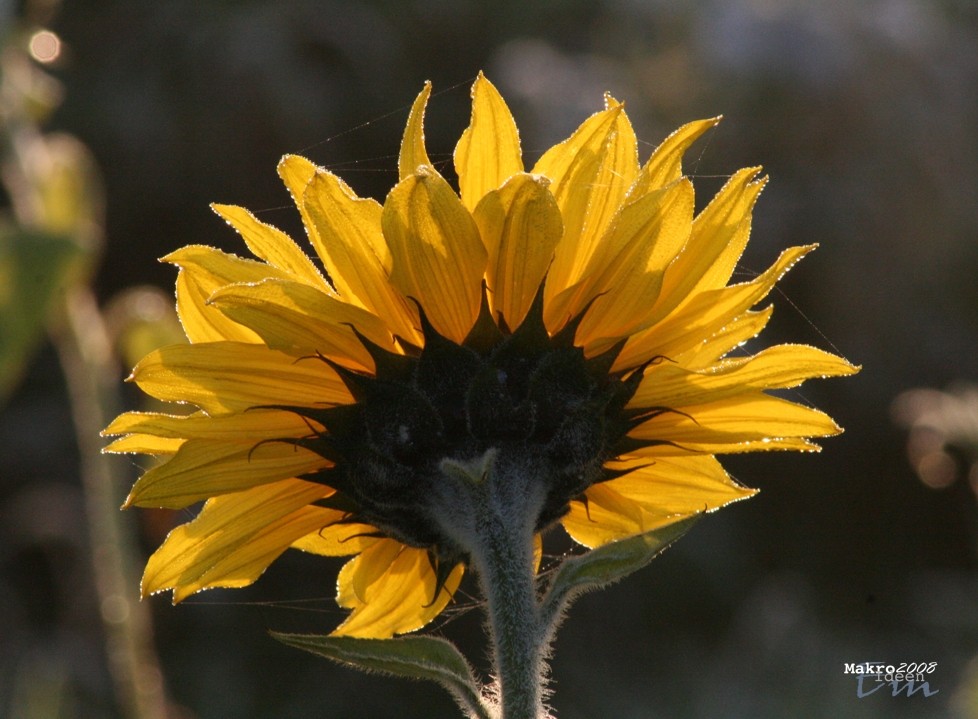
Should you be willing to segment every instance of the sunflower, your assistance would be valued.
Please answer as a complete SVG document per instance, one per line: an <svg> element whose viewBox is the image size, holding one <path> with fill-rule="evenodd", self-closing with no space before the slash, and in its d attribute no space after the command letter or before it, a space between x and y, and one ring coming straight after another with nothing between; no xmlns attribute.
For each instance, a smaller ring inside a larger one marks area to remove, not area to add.
<svg viewBox="0 0 978 719"><path fill-rule="evenodd" d="M334 635L382 638L419 629L445 609L473 556L466 529L482 516L464 498L464 476L488 483L533 538L559 524L579 543L592 549L753 495L726 473L714 455L762 450L815 450L811 438L837 434L841 429L824 413L769 393L813 378L851 374L857 369L838 356L804 345L776 345L751 356L729 355L766 325L772 308L757 309L779 278L813 246L786 249L768 270L745 282L728 285L750 233L752 208L766 181L756 166L738 171L699 213L694 213L694 185L681 171L682 154L718 120L693 121L674 132L640 166L635 134L621 103L607 95L604 107L525 172L516 123L496 88L480 74L473 87L471 120L454 152L458 192L437 172L425 150L422 121L431 86L427 84L410 111L398 161L399 181L382 204L358 196L339 177L299 156L286 156L277 168L300 213L315 260L286 235L238 206L212 206L240 235L255 260L194 244L163 258L178 267L176 306L189 343L161 348L138 362L130 379L153 398L190 406L190 414L125 412L104 431L118 437L106 451L154 455L158 461L136 482L124 506L183 508L205 501L195 518L175 528L148 561L142 583L143 595L172 588L175 603L202 589L250 585L288 547L327 556L352 556L339 572L337 602L351 612Z"/></svg>

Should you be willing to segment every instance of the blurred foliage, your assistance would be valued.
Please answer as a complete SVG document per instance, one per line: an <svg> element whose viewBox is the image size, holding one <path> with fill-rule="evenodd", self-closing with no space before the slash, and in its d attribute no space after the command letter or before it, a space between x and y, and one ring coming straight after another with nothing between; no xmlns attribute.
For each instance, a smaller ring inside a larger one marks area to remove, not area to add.
<svg viewBox="0 0 978 719"><path fill-rule="evenodd" d="M92 158L82 144L65 133L42 134L40 124L47 120L61 99L60 84L29 59L33 35L22 29L9 35L0 52L0 176L10 207L0 213L0 394L0 406L19 379L25 363L36 348L53 308L73 283L89 281L102 215L100 187Z"/></svg>
<svg viewBox="0 0 978 719"><path fill-rule="evenodd" d="M65 236L34 233L18 228L0 226L0 404L15 386L22 373L23 367L37 346L43 334L48 314L66 284L66 280L80 254L78 245Z"/></svg>
<svg viewBox="0 0 978 719"><path fill-rule="evenodd" d="M467 117L470 80L483 68L513 106L528 158L556 142L599 106L605 89L626 103L646 152L682 121L724 113L726 119L685 164L705 198L737 167L761 162L773 179L759 203L741 276L748 278L787 244L821 243L821 249L787 276L767 339L835 346L866 369L854 380L805 390L848 429L818 457L733 458L728 464L744 483L764 489L756 500L707 519L650 568L577 604L557 641L554 673L560 717L885 717L978 716L974 655L978 640L978 509L964 481L937 490L920 482L905 455L905 431L891 422L890 401L906 388L978 380L978 203L978 6L970 0L885 0L809 2L802 0L540 0L446 0L132 1L74 0L54 15L31 2L31 28L49 26L63 41L62 53L46 67L63 89L38 81L62 100L47 123L84 141L104 175L106 247L94 287L106 304L134 285L172 289L174 272L155 258L194 241L241 253L236 236L206 209L212 200L263 209L258 215L299 237L303 231L273 169L282 153L299 152L345 176L359 193L382 198L396 178L396 154L407 106L427 78L436 83L426 131L432 159L446 163ZM425 685L363 677L276 645L262 631L327 631L340 620L332 598L334 569L298 554L282 560L252 590L213 593L175 609L153 601L167 682L191 717L382 717L393 700L410 707L411 716L454 717L452 702ZM83 548L74 538L80 518L58 508L77 504L77 451L68 425L59 370L42 344L0 420L0 646L39 649L38 636L76 638L60 665L82 690L79 716L110 716L104 665L79 660L100 646L81 609L94 601L81 579ZM855 682L842 674L842 663L874 660L938 662L935 697L855 697ZM456 617L443 628L471 657L480 637L479 610L461 599ZM175 522L171 515L145 513L147 549ZM0 662L0 712L15 685L9 662Z"/></svg>

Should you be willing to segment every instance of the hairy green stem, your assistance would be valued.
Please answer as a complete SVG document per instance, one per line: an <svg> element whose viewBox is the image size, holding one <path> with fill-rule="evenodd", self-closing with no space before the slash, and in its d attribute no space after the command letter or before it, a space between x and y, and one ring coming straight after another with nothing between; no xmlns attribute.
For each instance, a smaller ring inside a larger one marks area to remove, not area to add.
<svg viewBox="0 0 978 719"><path fill-rule="evenodd" d="M536 588L534 553L535 524L543 501L541 486L525 466L499 461L494 449L470 465L446 461L442 471L455 480L450 502L455 508L446 514L446 528L467 552L479 579L487 605L487 616L502 719L541 719L546 716L543 704L546 644L540 638L552 634L543 628Z"/></svg>
<svg viewBox="0 0 978 719"><path fill-rule="evenodd" d="M538 636L539 613L536 599L532 552L533 538L508 525L502 517L489 514L479 521L479 530L482 540L481 552L472 556L486 600L495 667L498 677L503 719L537 719L542 713L541 689L543 664Z"/></svg>

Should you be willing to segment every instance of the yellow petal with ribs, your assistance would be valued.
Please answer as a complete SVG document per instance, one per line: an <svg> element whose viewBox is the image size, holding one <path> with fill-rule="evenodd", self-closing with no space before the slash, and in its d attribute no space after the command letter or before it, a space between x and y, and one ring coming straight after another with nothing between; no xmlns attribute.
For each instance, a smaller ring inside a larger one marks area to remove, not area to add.
<svg viewBox="0 0 978 719"><path fill-rule="evenodd" d="M406 549L405 545L395 540L386 538L377 541L349 562L350 568L346 577L349 581L357 603L362 605L368 601L368 591L377 581L381 579L401 552Z"/></svg>
<svg viewBox="0 0 978 719"><path fill-rule="evenodd" d="M577 342L586 347L595 340L606 337L616 341L643 329L649 325L650 311L658 298L666 266L689 238L694 201L692 184L682 179L670 187L650 194L624 208L613 230L606 235L608 242L602 242L594 258L595 267L583 283L586 287L579 301L570 307L570 314L576 314L583 310L587 302L594 302L579 326Z"/></svg>
<svg viewBox="0 0 978 719"><path fill-rule="evenodd" d="M146 434L130 434L124 437L118 438L102 449L103 453L123 454L130 453L141 453L158 457L175 454L186 440L181 438L162 437Z"/></svg>
<svg viewBox="0 0 978 719"><path fill-rule="evenodd" d="M384 205L382 225L393 258L392 281L403 294L420 302L435 329L453 341L462 342L474 323L481 304L481 282L486 266L487 254L475 222L445 180L430 167L421 167L419 172L404 179L391 191Z"/></svg>
<svg viewBox="0 0 978 719"><path fill-rule="evenodd" d="M731 502L753 496L758 491L744 487L733 480L715 457L708 455L688 455L672 457L657 457L653 463L646 458L631 458L614 462L609 465L612 469L619 471L633 467L633 471L604 483L621 495L637 503L650 512L658 511L674 515L677 519L700 512L716 510Z"/></svg>
<svg viewBox="0 0 978 719"><path fill-rule="evenodd" d="M757 311L747 311L738 315L725 324L721 328L699 343L675 355L673 361L680 363L694 370L710 367L726 354L758 335L766 325L773 312L773 304Z"/></svg>
<svg viewBox="0 0 978 719"><path fill-rule="evenodd" d="M637 534L647 532L675 521L666 512L648 512L636 502L621 495L604 483L590 486L586 492L586 502L574 501L570 502L570 511L561 520L563 527L575 541L589 548L600 546L612 541Z"/></svg>
<svg viewBox="0 0 978 719"><path fill-rule="evenodd" d="M260 338L253 330L235 322L207 303L212 293L225 285L238 282L255 282L271 277L288 278L287 273L264 263L238 257L207 246L191 245L169 254L162 259L181 268L177 281L177 312L189 340L193 343L200 343L227 340L255 343L260 342Z"/></svg>
<svg viewBox="0 0 978 719"><path fill-rule="evenodd" d="M326 556L346 556L362 552L378 541L376 528L370 525L351 522L346 512L337 512L334 519L328 524L295 540L292 544L292 548L311 553Z"/></svg>
<svg viewBox="0 0 978 719"><path fill-rule="evenodd" d="M591 487L586 492L587 502L572 502L569 518L564 520L564 525L575 540L590 548L664 526L705 511L713 511L730 503L752 496L757 491L741 486L733 481L714 457L707 456L656 457L654 462L644 458L633 458L611 463L612 469L619 470L635 467L628 474Z"/></svg>
<svg viewBox="0 0 978 719"><path fill-rule="evenodd" d="M146 472L134 485L124 506L161 507L179 509L207 498L236 492L309 473L331 466L330 462L315 453L287 442L270 442L248 445L195 438L186 441L172 458Z"/></svg>
<svg viewBox="0 0 978 719"><path fill-rule="evenodd" d="M470 124L463 133L455 149L454 162L459 181L460 194L463 204L472 211L487 193L498 188L508 179L523 171L519 135L515 122L506 104L494 86L480 73L471 90L472 104Z"/></svg>
<svg viewBox="0 0 978 719"><path fill-rule="evenodd" d="M551 188L563 216L565 240L558 245L553 264L548 275L546 295L548 299L579 280L598 243L618 209L628 188L638 173L637 152L634 134L620 104L609 101L609 108L588 118L568 139L547 151L532 169L533 174L543 174L552 180ZM568 318L552 312L547 315L547 326L552 330Z"/></svg>
<svg viewBox="0 0 978 719"><path fill-rule="evenodd" d="M389 564L382 563L370 572L376 577L364 591L365 599L358 598L352 587L352 572L345 567L338 580L338 604L353 609L352 613L332 634L338 636L350 636L366 638L388 638L394 635L413 631L426 625L445 608L459 584L464 570L461 564L454 568L436 597L437 578L425 550L403 546ZM388 553L383 552L380 562L388 561Z"/></svg>
<svg viewBox="0 0 978 719"><path fill-rule="evenodd" d="M562 235L562 223L559 209L548 187L549 181L540 175L517 174L497 190L492 190L481 199L473 215L488 253L486 276L490 305L495 315L501 315L508 327L515 328L522 322L550 266L554 250Z"/></svg>
<svg viewBox="0 0 978 719"><path fill-rule="evenodd" d="M692 371L672 362L662 362L647 369L636 392L628 403L629 407L675 407L701 404L721 400L748 390L781 389L794 387L806 380L818 377L853 375L858 369L842 358L806 345L785 345L768 348L752 357L725 360L716 366L698 371Z"/></svg>
<svg viewBox="0 0 978 719"><path fill-rule="evenodd" d="M189 245L166 255L162 260L176 265L186 270L194 276L202 287L210 293L222 286L237 282L254 282L270 278L289 279L288 273L261 262L236 256L211 247L200 245Z"/></svg>
<svg viewBox="0 0 978 719"><path fill-rule="evenodd" d="M229 205L211 204L212 209L239 233L252 253L272 266L289 274L295 279L325 290L326 286L325 281L306 254L286 234L274 227L258 220L245 208Z"/></svg>
<svg viewBox="0 0 978 719"><path fill-rule="evenodd" d="M150 353L137 364L130 378L145 392L161 400L191 403L211 414L221 414L243 411L255 406L281 405L300 406L327 406L352 402L351 395L334 371L318 359L292 356L263 346L229 342L168 346Z"/></svg>
<svg viewBox="0 0 978 719"><path fill-rule="evenodd" d="M250 584L296 539L335 520L338 513L307 505L330 492L325 487L297 480L288 480L209 500L195 519L172 530L163 544L148 560L141 587L143 596L171 588L175 603L200 590L215 587L240 587Z"/></svg>
<svg viewBox="0 0 978 719"><path fill-rule="evenodd" d="M669 135L653 152L646 164L641 169L639 175L628 192L628 199L633 201L643 196L649 192L654 191L674 182L682 177L682 158L690 146L706 132L717 125L721 118L717 118L695 121L682 126Z"/></svg>
<svg viewBox="0 0 978 719"><path fill-rule="evenodd" d="M678 411L665 411L629 432L631 437L672 443L678 452L689 451L711 454L744 451L744 445L750 442L753 450L759 449L766 445L773 449L784 449L773 439L786 439L831 436L841 432L839 426L823 412L757 391L750 391L718 401L700 405L685 405ZM669 452L668 444L662 451ZM633 453L638 455L643 453L639 450Z"/></svg>
<svg viewBox="0 0 978 719"><path fill-rule="evenodd" d="M178 274L176 284L176 309L178 317L187 339L192 343L203 343L230 340L241 342L256 343L260 342L260 336L249 328L235 322L207 303L210 294L200 282L200 278L181 268Z"/></svg>
<svg viewBox="0 0 978 719"><path fill-rule="evenodd" d="M416 172L419 166L431 166L426 150L423 127L425 108L431 92L431 84L429 80L412 105L402 141L398 162L399 180L403 180Z"/></svg>
<svg viewBox="0 0 978 719"><path fill-rule="evenodd" d="M230 285L214 293L209 301L230 318L254 328L268 347L302 354L319 353L359 370L374 371L373 360L353 329L374 343L390 351L394 348L392 338L384 323L371 313L301 283L278 280L269 280L259 283Z"/></svg>
<svg viewBox="0 0 978 719"><path fill-rule="evenodd" d="M761 168L747 168L736 172L694 221L690 238L684 249L666 271L661 298L654 313L658 318L680 305L686 298L695 296L696 292L724 287L730 278L748 240L751 226L751 212L758 196L766 183L766 178L755 179Z"/></svg>
<svg viewBox="0 0 978 719"><path fill-rule="evenodd" d="M656 357L672 360L686 352L700 347L704 339L713 336L767 296L777 282L790 268L815 247L811 245L790 248L784 251L769 269L752 281L699 293L675 311L656 324L631 336L615 362L615 369L637 366Z"/></svg>
<svg viewBox="0 0 978 719"><path fill-rule="evenodd" d="M304 192L302 201L318 244L318 250L341 297L346 301L364 308L384 319L393 333L417 344L421 341L417 331L416 310L391 283L389 277L393 262L381 229L382 207L372 199L361 199L339 178L326 171L317 171L310 180Z"/></svg>
<svg viewBox="0 0 978 719"><path fill-rule="evenodd" d="M130 412L120 415L103 431L102 435L115 435L138 433L173 438L197 438L219 440L230 442L251 443L265 439L308 436L313 429L320 430L321 426L290 411L256 408L240 414L217 416L212 417L200 412L185 416L146 412Z"/></svg>

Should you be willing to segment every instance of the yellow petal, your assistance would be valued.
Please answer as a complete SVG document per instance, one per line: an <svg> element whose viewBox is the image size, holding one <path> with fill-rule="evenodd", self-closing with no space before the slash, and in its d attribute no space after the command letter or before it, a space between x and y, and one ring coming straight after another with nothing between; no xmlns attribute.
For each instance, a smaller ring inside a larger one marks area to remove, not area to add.
<svg viewBox="0 0 978 719"><path fill-rule="evenodd" d="M758 335L767 324L773 311L773 304L761 310L744 312L728 322L722 328L700 343L675 356L673 360L678 364L694 369L701 369L709 366L735 348Z"/></svg>
<svg viewBox="0 0 978 719"><path fill-rule="evenodd" d="M337 587L336 602L341 608L348 609L355 609L363 605L363 601L356 595L351 578L357 568L359 555L347 561L341 568L337 576ZM387 537L376 540L381 542L386 541Z"/></svg>
<svg viewBox="0 0 978 719"><path fill-rule="evenodd" d="M473 210L482 198L489 192L499 187L509 178L523 171L518 128L505 102L494 86L480 72L472 88L472 110L470 124L463 133L455 149L454 158L462 202L469 210Z"/></svg>
<svg viewBox="0 0 978 719"><path fill-rule="evenodd" d="M137 453L158 456L171 455L175 453L186 440L179 438L160 437L147 434L130 434L112 442L101 450L104 453L122 454L127 453Z"/></svg>
<svg viewBox="0 0 978 719"><path fill-rule="evenodd" d="M415 309L389 281L392 259L381 229L382 206L372 199L361 199L339 178L327 171L318 171L309 180L302 202L314 232L313 239L338 293L346 301L364 308L385 320L393 333L420 345Z"/></svg>
<svg viewBox="0 0 978 719"><path fill-rule="evenodd" d="M697 291L721 288L727 284L749 238L751 223L751 211L768 178L755 179L761 168L745 168L734 174L693 223L692 232L684 250L668 268L663 282L662 299L656 309L659 317L680 303L691 294Z"/></svg>
<svg viewBox="0 0 978 719"><path fill-rule="evenodd" d="M821 451L821 446L811 440L801 437L779 437L748 440L735 444L724 444L692 443L683 446L666 444L646 447L637 449L633 452L634 456L649 459L657 460L663 457L685 456L719 454L741 454L755 452L785 451L815 453Z"/></svg>
<svg viewBox="0 0 978 719"><path fill-rule="evenodd" d="M717 125L721 117L687 123L673 132L657 147L641 170L638 177L628 192L629 198L634 200L650 192L666 186L682 177L681 161L684 154L691 145L706 132Z"/></svg>
<svg viewBox="0 0 978 719"><path fill-rule="evenodd" d="M251 327L270 348L303 353L317 352L358 369L374 370L374 361L352 328L376 344L393 351L392 338L383 322L369 312L329 296L317 289L300 283L280 280L270 280L258 283L230 285L214 293L209 301L232 319Z"/></svg>
<svg viewBox="0 0 978 719"><path fill-rule="evenodd" d="M837 356L809 346L785 344L769 348L752 357L727 360L714 367L694 372L670 361L648 367L638 388L629 403L629 407L679 407L721 400L748 390L781 389L795 387L810 378L851 375L859 369Z"/></svg>
<svg viewBox="0 0 978 719"><path fill-rule="evenodd" d="M177 312L190 342L213 342L223 340L246 342L260 342L258 335L251 330L231 320L215 308L207 305L207 300L214 291L226 285L239 282L254 282L269 278L288 278L287 273L265 263L238 257L207 246L193 245L181 248L162 259L182 268L177 280Z"/></svg>
<svg viewBox="0 0 978 719"><path fill-rule="evenodd" d="M163 544L148 560L141 587L144 596L167 589L174 589L174 602L178 602L197 591L213 587L241 587L253 583L271 562L281 554L296 538L334 521L337 513L308 505L328 492L328 488L297 480L288 480L209 500L195 519L172 530Z"/></svg>
<svg viewBox="0 0 978 719"><path fill-rule="evenodd" d="M604 483L590 486L586 491L587 503L576 501L570 502L570 511L560 521L568 533L577 543L592 548L626 537L651 530L668 522L666 516L648 513L637 503L621 495Z"/></svg>
<svg viewBox="0 0 978 719"><path fill-rule="evenodd" d="M708 455L694 455L675 457L660 457L651 462L645 458L633 458L610 464L615 469L635 468L631 472L605 483L622 496L637 503L648 512L658 514L668 514L677 519L705 511L713 511L728 504L754 495L757 491L740 485L729 476L715 457Z"/></svg>
<svg viewBox="0 0 978 719"><path fill-rule="evenodd" d="M239 414L224 415L212 417L200 412L186 416L141 412L130 412L120 415L103 431L102 435L127 434L102 449L104 453L143 453L156 455L175 453L187 438L210 439L242 443L250 446L263 439L307 436L315 429L322 430L320 426L294 413L281 410L257 409Z"/></svg>
<svg viewBox="0 0 978 719"><path fill-rule="evenodd" d="M550 266L554 249L562 236L562 223L559 208L548 189L549 181L540 175L518 174L506 182L501 188L489 191L478 205L473 215L488 253L486 277L490 303L494 313L502 316L509 328L516 328L522 322Z"/></svg>
<svg viewBox="0 0 978 719"><path fill-rule="evenodd" d="M114 435L133 433L143 433L160 437L213 439L231 442L253 442L264 439L307 436L312 428L321 429L318 425L311 425L309 420L301 417L295 413L282 410L257 408L239 414L225 415L212 417L200 412L185 416L146 412L128 412L118 416L101 434Z"/></svg>
<svg viewBox="0 0 978 719"><path fill-rule="evenodd" d="M392 281L403 294L420 302L428 318L439 333L457 342L462 342L474 323L481 305L481 281L486 267L487 255L474 220L444 179L430 167L421 167L419 172L404 179L389 194L384 207L382 222L384 233L393 258Z"/></svg>
<svg viewBox="0 0 978 719"><path fill-rule="evenodd" d="M162 260L176 265L186 270L195 277L201 286L209 293L224 285L241 282L254 282L270 278L289 279L288 273L263 262L242 258L204 245L190 245L179 249L165 256Z"/></svg>
<svg viewBox="0 0 978 719"><path fill-rule="evenodd" d="M212 209L239 233L252 253L270 265L292 275L294 279L325 289L325 281L306 254L301 250L289 236L272 226L259 221L245 208L229 205L211 204Z"/></svg>
<svg viewBox="0 0 978 719"><path fill-rule="evenodd" d="M784 448L771 440L830 436L840 433L841 429L829 416L817 410L757 391L749 391L738 395L706 404L679 407L677 412L667 411L647 421L629 432L629 436L641 439L666 441L678 445L679 449L712 454L743 451L742 443L752 443L749 451Z"/></svg>
<svg viewBox="0 0 978 719"><path fill-rule="evenodd" d="M308 239L329 272L329 269L326 258L320 251L320 244L318 236L305 208L303 199L308 184L319 169L313 162L304 157L297 155L284 155L280 160L277 166L277 173L288 191L300 215Z"/></svg>
<svg viewBox="0 0 978 719"><path fill-rule="evenodd" d="M345 556L359 553L381 540L374 536L378 531L375 527L365 524L349 522L345 515L339 515L334 523L310 533L295 540L292 544L292 548L311 553L327 556Z"/></svg>
<svg viewBox="0 0 978 719"><path fill-rule="evenodd" d="M319 250L342 297L368 298L371 294L372 285L386 278L391 268L391 257L383 237L381 226L382 206L373 198L361 198L339 177L324 169L317 169L310 178L300 198L304 211L308 212L312 228L317 232ZM371 275L359 276L365 271L357 265L367 261Z"/></svg>
<svg viewBox="0 0 978 719"><path fill-rule="evenodd" d="M125 506L161 507L179 509L201 500L220 495L233 493L309 473L328 467L331 463L311 451L283 442L267 442L251 446L214 440L190 439L183 444L175 455L163 463L148 470L135 484L125 502Z"/></svg>
<svg viewBox="0 0 978 719"><path fill-rule="evenodd" d="M594 300L578 330L577 343L587 348L590 341L600 338L623 338L645 328L658 296L666 267L687 241L693 216L694 198L692 184L682 179L669 188L649 194L624 208L613 230L609 232L595 256L600 262L583 284L588 288L581 294L578 305L569 307L569 314L573 315L583 310L586 302Z"/></svg>
<svg viewBox="0 0 978 719"><path fill-rule="evenodd" d="M163 260L179 266L181 271L177 278L177 313L189 340L193 342L216 342L220 340L233 340L237 342L260 342L258 335L221 314L216 308L207 306L207 300L215 290L234 282L255 282L271 277L288 277L287 273L264 263L245 259L202 245L189 245L169 254Z"/></svg>
<svg viewBox="0 0 978 719"><path fill-rule="evenodd" d="M441 591L435 597L436 575L430 564L426 550L403 547L389 564L384 565L388 558L385 552L379 566L370 570L370 574L376 577L370 585L364 588L364 599L359 599L352 588L352 573L344 568L338 580L338 601L341 606L353 607L354 611L332 634L338 636L352 636L366 638L385 638L419 629L428 623L445 608L460 583L464 568L460 563L453 570Z"/></svg>
<svg viewBox="0 0 978 719"><path fill-rule="evenodd" d="M324 363L314 358L298 358L263 346L228 342L190 345L174 345L158 349L141 360L134 369L131 378L148 394L162 400L191 403L212 414L236 412L260 405L322 406L351 403L352 397L334 371Z"/></svg>
<svg viewBox="0 0 978 719"><path fill-rule="evenodd" d="M570 512L562 521L569 534L578 542L592 548L616 540L662 527L701 512L714 510L732 502L752 496L757 491L741 486L732 480L713 456L684 456L680 457L658 457L653 461L643 458L631 458L611 464L616 469L635 468L626 475L591 487L586 492L587 502L572 502Z"/></svg>
<svg viewBox="0 0 978 719"><path fill-rule="evenodd" d="M430 166L431 163L426 152L423 125L425 108L431 91L431 82L427 81L422 91L413 103L403 137L398 162L399 180L403 180L415 173L419 166Z"/></svg>
<svg viewBox="0 0 978 719"><path fill-rule="evenodd" d="M405 549L405 545L393 539L385 538L377 541L353 559L350 563L351 567L348 577L358 604L365 604L368 600L368 590L376 582L381 579L401 552Z"/></svg>
<svg viewBox="0 0 978 719"><path fill-rule="evenodd" d="M784 251L769 269L752 281L696 294L680 304L680 308L661 321L631 337L616 360L614 367L620 369L637 366L657 356L673 360L687 351L699 347L704 337L710 337L762 300L789 269L816 246L811 245L790 248Z"/></svg>
<svg viewBox="0 0 978 719"><path fill-rule="evenodd" d="M207 301L211 293L200 281L200 277L182 269L178 273L176 284L176 306L177 314L184 332L191 343L202 343L226 340L250 343L257 343L261 341L259 336L252 330L235 322L215 308L208 305Z"/></svg>
<svg viewBox="0 0 978 719"><path fill-rule="evenodd" d="M632 128L620 105L609 99L607 109L590 117L566 140L547 151L536 164L532 173L547 175L552 181L551 189L560 208L564 223L564 241L557 246L553 266L548 274L547 299L579 280L599 240L607 229L623 201L625 193L638 173L637 146ZM550 326L567 318L550 316L547 321Z"/></svg>

